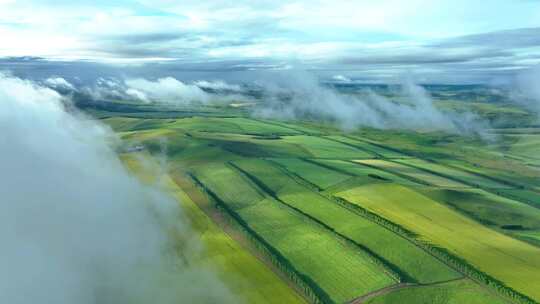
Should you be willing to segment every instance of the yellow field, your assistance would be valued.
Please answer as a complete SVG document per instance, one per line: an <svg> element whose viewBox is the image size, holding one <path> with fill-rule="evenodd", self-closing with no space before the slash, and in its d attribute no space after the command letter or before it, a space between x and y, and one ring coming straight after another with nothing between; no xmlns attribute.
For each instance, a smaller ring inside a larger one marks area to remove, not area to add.
<svg viewBox="0 0 540 304"><path fill-rule="evenodd" d="M540 249L531 245L514 239L485 227L430 199L408 188L393 184L380 183L367 186L361 186L338 193L337 195L378 214L420 235L422 239L445 248L466 260L480 270L498 279L507 285L539 302L540 300Z"/></svg>
<svg viewBox="0 0 540 304"><path fill-rule="evenodd" d="M200 263L204 266L212 269L221 279L226 286L239 298L241 303L306 303L306 301L263 263L232 239L207 216L193 201L190 196L173 181L169 175L160 176L161 183L175 196L181 205L184 213L189 219L194 230L199 234L199 238L204 246ZM122 158L129 168L137 174L143 181L152 182L159 170L142 165L142 160L153 165L147 153L124 154ZM198 191L192 184L189 192ZM187 186L189 181L183 180Z"/></svg>

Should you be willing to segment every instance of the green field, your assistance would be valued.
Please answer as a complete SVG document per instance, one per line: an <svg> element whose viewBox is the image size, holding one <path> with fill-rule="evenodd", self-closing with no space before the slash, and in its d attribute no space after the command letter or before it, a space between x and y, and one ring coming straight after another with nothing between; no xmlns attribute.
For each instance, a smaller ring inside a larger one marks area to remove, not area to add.
<svg viewBox="0 0 540 304"><path fill-rule="evenodd" d="M269 197L265 197L228 165L224 164L211 164L197 169L196 173L198 177L247 223L255 232L276 249L302 273L306 275L325 291L332 300L339 302L350 300L364 293L388 286L394 282L379 266L369 259L365 253L343 243L336 239L333 234L314 222L310 222L305 216ZM358 278L351 282L350 277Z"/></svg>
<svg viewBox="0 0 540 304"><path fill-rule="evenodd" d="M489 179L485 177L477 175L471 173L435 163L419 159L412 159L400 160L396 160L396 162L407 165L434 172L443 176L461 181L469 185L471 185L486 188L510 188L510 186L502 183L495 180Z"/></svg>
<svg viewBox="0 0 540 304"><path fill-rule="evenodd" d="M503 135L499 143L485 144L477 139L444 133L365 129L344 133L331 124L312 121L287 122L249 118L239 109L203 107L192 111L186 107L178 110L99 114L123 139L118 152L129 152L131 147L144 147L142 152L122 154L127 163L136 167L135 155L142 154L167 163L169 187L179 200L204 246L200 264L213 269L243 303L345 303L351 301L366 303L514 303L516 291L539 302L540 266L540 169L534 165L535 129L494 130ZM473 274L466 267L487 275L484 280ZM439 252L447 252L456 258L450 259Z"/></svg>
<svg viewBox="0 0 540 304"><path fill-rule="evenodd" d="M387 261L393 265L398 273L404 274L404 280L411 280L415 282L427 283L452 279L461 276L409 242L378 225L367 220L338 205L330 200L305 188L266 161L242 161L237 163L239 167L254 176L282 201L321 222L325 224L332 230L375 253L383 261Z"/></svg>
<svg viewBox="0 0 540 304"><path fill-rule="evenodd" d="M320 158L369 158L373 157L373 154L366 151L324 138L315 136L303 136L288 136L283 138L283 142L295 144L305 150L311 157Z"/></svg>
<svg viewBox="0 0 540 304"><path fill-rule="evenodd" d="M290 159L272 159L277 163L311 183L321 189L325 189L331 186L350 179L353 176L322 167L314 163L299 159L294 158Z"/></svg>
<svg viewBox="0 0 540 304"><path fill-rule="evenodd" d="M204 265L216 272L229 289L238 297L241 302L250 303L307 303L304 299L266 265L241 246L212 221L194 202L195 199L200 204L208 204L207 199L187 179L179 177L173 179L180 184L181 188L168 176L159 176L159 169L142 166L140 157L130 154L124 156L124 161L135 173L148 182L154 181L158 178L165 183L170 193L174 195L183 208L184 213L189 219L198 237L204 245L201 260L195 262ZM148 156L144 156L146 165L152 161Z"/></svg>
<svg viewBox="0 0 540 304"><path fill-rule="evenodd" d="M436 284L425 286L417 286L393 291L389 293L372 299L365 302L371 304L399 304L403 303L426 304L461 304L465 303L470 304L501 304L507 302L495 295L488 293L475 283L468 280L460 280L441 284Z"/></svg>
<svg viewBox="0 0 540 304"><path fill-rule="evenodd" d="M370 159L366 160L355 160L355 162L372 167L387 171L404 176L407 176L419 181L423 182L427 184L441 187L456 188L464 188L468 186L460 182L435 174L412 167L401 164L396 162L376 159Z"/></svg>
<svg viewBox="0 0 540 304"><path fill-rule="evenodd" d="M350 136L335 135L327 137L337 141L342 142L366 151L376 156L380 157L393 159L408 158L409 156L399 152L370 143L359 138L352 137Z"/></svg>
<svg viewBox="0 0 540 304"><path fill-rule="evenodd" d="M428 188L424 188L419 190L436 201L443 202L471 216L481 222L492 227L506 229L510 232L514 232L536 230L540 230L540 210L520 202L495 195L479 189L464 189L460 190L452 189Z"/></svg>
<svg viewBox="0 0 540 304"><path fill-rule="evenodd" d="M416 192L401 186L386 184L362 186L339 193L339 196L368 209L420 235L420 239L443 247L477 267L481 270L497 278L509 286L539 301L540 297L540 289L536 288L537 284L540 280L540 249L519 241L487 228Z"/></svg>

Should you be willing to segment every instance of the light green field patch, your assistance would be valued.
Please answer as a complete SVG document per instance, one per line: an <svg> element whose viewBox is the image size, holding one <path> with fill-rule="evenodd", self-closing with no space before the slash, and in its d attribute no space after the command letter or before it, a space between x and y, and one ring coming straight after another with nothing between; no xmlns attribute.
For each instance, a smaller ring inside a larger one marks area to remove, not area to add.
<svg viewBox="0 0 540 304"><path fill-rule="evenodd" d="M407 158L410 156L401 153L372 144L368 142L357 139L353 139L352 137L346 136L336 135L331 136L327 137L356 146L363 150L370 152L375 155L379 155L385 158Z"/></svg>
<svg viewBox="0 0 540 304"><path fill-rule="evenodd" d="M249 134L273 134L286 135L301 134L298 131L282 126L274 124L270 124L259 121L246 118L225 118L222 120L229 122L234 123L242 129L244 133Z"/></svg>
<svg viewBox="0 0 540 304"><path fill-rule="evenodd" d="M459 182L451 180L447 178L424 171L398 163L384 160L374 159L369 159L365 160L355 160L356 163L362 164L400 174L412 177L419 180L426 182L429 184L442 187L448 187L465 188L469 186Z"/></svg>
<svg viewBox="0 0 540 304"><path fill-rule="evenodd" d="M540 249L490 229L466 217L431 199L403 186L388 184L379 184L375 185L362 186L340 193L340 196L418 234L424 240L447 249L476 267L480 270L494 277L510 287L538 301L540 300L540 289L535 287L540 285Z"/></svg>
<svg viewBox="0 0 540 304"><path fill-rule="evenodd" d="M175 123L170 125L170 127L179 128L189 131L209 132L220 133L251 134L258 134L262 135L269 134L278 134L289 135L298 134L300 132L280 126L240 117L221 118L209 117L193 117L191 118L178 119Z"/></svg>
<svg viewBox="0 0 540 304"><path fill-rule="evenodd" d="M264 199L264 196L244 181L241 176L240 176L228 166L222 163L209 163L205 165L197 167L195 172L200 179L204 181L207 186L220 195L223 200L227 201L230 207L236 210L255 204Z"/></svg>
<svg viewBox="0 0 540 304"><path fill-rule="evenodd" d="M172 128L177 128L187 131L212 132L225 133L243 133L243 131L238 125L233 122L225 121L224 119L207 117L191 117L187 118L177 119L175 123L168 125Z"/></svg>
<svg viewBox="0 0 540 304"><path fill-rule="evenodd" d="M517 141L512 144L510 149L508 153L522 156L533 159L540 160L540 134L522 134L518 135L510 135Z"/></svg>
<svg viewBox="0 0 540 304"><path fill-rule="evenodd" d="M347 161L339 160L331 160L317 159L313 161L321 164L335 169L342 172L356 176L356 183L365 184L382 181L401 184L406 185L419 185L407 178L402 177L385 171L355 163Z"/></svg>
<svg viewBox="0 0 540 304"><path fill-rule="evenodd" d="M336 171L330 170L312 163L302 160L295 158L288 159L272 159L276 162L283 166L288 170L307 180L321 189L325 189L328 187L344 181L352 177L351 176L340 173Z"/></svg>
<svg viewBox="0 0 540 304"><path fill-rule="evenodd" d="M335 158L339 159L346 158L369 158L374 156L370 153L366 152L350 146L326 139L320 137L300 135L301 136L287 136L282 138L284 142L296 144L306 150L312 157L321 158Z"/></svg>
<svg viewBox="0 0 540 304"><path fill-rule="evenodd" d="M362 253L340 242L332 235L319 226L308 222L290 209L270 199L264 201L250 207L242 209L239 213L243 219L249 222L251 227L274 247L281 252L283 256L293 264L296 269L309 277L327 293L334 302L342 303L361 295L390 285L394 283L382 270Z"/></svg>

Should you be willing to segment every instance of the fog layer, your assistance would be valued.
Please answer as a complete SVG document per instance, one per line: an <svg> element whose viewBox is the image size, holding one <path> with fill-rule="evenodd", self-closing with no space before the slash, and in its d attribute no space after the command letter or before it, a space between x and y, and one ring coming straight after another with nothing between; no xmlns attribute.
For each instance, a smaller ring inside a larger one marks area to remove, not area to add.
<svg viewBox="0 0 540 304"><path fill-rule="evenodd" d="M62 97L53 90L38 86L34 83L0 74L0 145L1 149L0 166L0 244L0 303L21 304L50 303L60 304L215 303L236 303L224 286L213 273L190 263L190 257L198 256L200 247L176 201L156 188L145 186L129 175L109 145L116 139L108 129L76 113L66 111ZM53 84L67 86L60 79Z"/></svg>

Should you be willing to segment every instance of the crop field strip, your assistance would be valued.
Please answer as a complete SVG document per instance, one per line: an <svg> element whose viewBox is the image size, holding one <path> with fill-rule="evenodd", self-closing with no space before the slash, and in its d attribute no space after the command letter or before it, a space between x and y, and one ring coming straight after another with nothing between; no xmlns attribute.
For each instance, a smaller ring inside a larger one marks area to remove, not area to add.
<svg viewBox="0 0 540 304"><path fill-rule="evenodd" d="M497 295L489 294L496 292L489 289L485 291L485 286L480 287L477 283L470 282L468 287L474 289L474 294L475 293L479 293L483 295L482 297L475 297L475 301L472 303L504 303L507 302L503 300ZM412 284L408 283L403 287L401 283L393 286L401 286L401 288L407 288L410 286L428 286L446 282L441 280L436 282L430 283L414 283ZM265 177L269 178L271 168L260 169L260 164L255 167L264 172L264 176L262 179ZM453 291L453 297L460 297L465 294L469 295L473 292L466 291L462 293L458 293L455 291ZM336 210L328 210L328 213L336 214ZM286 185L290 185L294 183L291 181L286 183ZM308 205L312 205L313 199L311 199ZM394 287L387 287L381 290L390 289ZM284 181L282 177L276 180ZM373 238L375 238L375 235L369 235ZM258 161L246 161L249 162L260 162ZM446 281L451 281L456 279L450 279ZM395 240L391 243L395 245ZM427 295L419 294L424 297ZM381 238L380 234L377 238ZM416 249L421 250L420 247ZM427 271L424 268L423 271ZM372 293L378 293L376 291ZM271 189L268 191L272 191ZM389 233L393 234L392 232ZM411 258L411 256L408 257Z"/></svg>
<svg viewBox="0 0 540 304"><path fill-rule="evenodd" d="M455 180L473 187L490 189L493 188L499 189L512 188L512 186L507 183L503 183L490 178L462 170L416 158L412 158L405 160L393 160L391 161L415 168L432 174L439 175L446 178Z"/></svg>
<svg viewBox="0 0 540 304"><path fill-rule="evenodd" d="M197 190L183 179L173 177L174 181L168 176L158 176L160 170L156 168L148 168L148 164L154 161L147 155L140 157L131 153L122 158L134 173L147 182L158 179L165 182L170 191L182 206L184 213L189 219L194 230L199 237L204 247L202 256L199 262L217 273L227 287L248 304L261 302L278 304L283 303L306 303L306 301L265 265L231 238L206 215L197 205L192 198ZM205 199L199 195L195 199L200 202ZM144 157L144 167L141 161Z"/></svg>
<svg viewBox="0 0 540 304"><path fill-rule="evenodd" d="M397 149L369 140L360 138L356 136L349 136L345 135L339 137L350 139L357 142L363 142L378 147L387 151L393 151L406 157L383 157L385 160L398 162L402 164L412 166L429 173L442 176L460 183L464 183L472 187L481 188L494 194L525 203L540 209L540 187L529 189L523 189L523 185L514 182L507 179L503 179L486 174L473 167L467 166L463 164L450 164L448 163L442 164L435 162L431 159L427 160L420 158L414 157ZM410 157L410 162L417 158L417 166L408 163ZM430 170L428 163L432 166L442 170Z"/></svg>
<svg viewBox="0 0 540 304"><path fill-rule="evenodd" d="M312 184L319 189L325 189L331 186L347 180L353 177L349 174L345 174L332 170L325 168L311 162L296 158L289 158L285 159L270 159L273 161L288 169L296 174L300 174Z"/></svg>
<svg viewBox="0 0 540 304"><path fill-rule="evenodd" d="M403 238L372 222L351 212L318 193L313 192L299 184L294 179L282 174L281 170L264 161L250 160L246 161L235 162L241 169L246 171L274 196L320 222L331 230L361 247L372 252L402 276L403 281L427 283L451 279L461 276L459 274Z"/></svg>
<svg viewBox="0 0 540 304"><path fill-rule="evenodd" d="M372 143L365 141L360 141L349 136L343 135L332 135L330 136L325 136L324 138L332 140L364 151L372 154L377 158L394 159L408 158L409 156L399 152L382 147L382 145L375 145Z"/></svg>
<svg viewBox="0 0 540 304"><path fill-rule="evenodd" d="M196 172L198 177L209 189L216 188L216 195L223 198L225 204L233 204L238 210L231 209L258 235L265 240L297 268L299 272L305 275L326 292L333 302L343 302L356 297L361 294L395 283L367 254L341 242L330 232L310 220L290 207L285 206L269 197L254 199L251 205L239 205L233 202L227 202L231 197L220 188L215 186L218 182L210 176ZM244 181L239 181L234 184L243 190L233 192L251 191L259 193L255 190L246 190L254 186ZM225 180L227 184L232 179L242 178L224 163L223 168L229 168L230 173ZM352 277L359 278L351 281Z"/></svg>
<svg viewBox="0 0 540 304"><path fill-rule="evenodd" d="M540 233L540 212L536 209L517 201L498 196L480 189L432 188L414 187L424 193L434 193L437 201L442 201L465 215L491 227L507 229L504 233L538 246ZM354 170L345 171L322 165L320 162L335 163L344 163L340 160L316 160L306 160L302 162L296 159L281 159L276 162L281 165L291 173L301 178L319 191L327 189L327 193L340 191L357 186L363 183L378 182L377 179L382 179L381 172L373 172L369 173L359 170L360 166L353 166L365 178L351 179L351 174ZM341 182L330 185L324 185L316 182L337 173L342 178ZM410 162L432 164L425 161L414 158L399 161ZM482 178L471 174L455 172L476 180ZM294 166L300 162L304 164L308 162L313 163L313 167ZM433 164L435 169L445 169L441 165ZM384 179L388 181L396 178L388 176ZM515 222L524 223L523 225L516 225ZM495 183L487 179L486 183ZM450 168L451 172L458 171ZM369 179L369 174L374 177ZM444 192L451 195L443 195Z"/></svg>
<svg viewBox="0 0 540 304"><path fill-rule="evenodd" d="M480 270L496 278L506 285L538 301L540 297L540 289L534 287L540 283L540 249L528 244L511 238L481 225L438 203L411 190L398 185L381 184L347 190L338 194L345 199L381 216L418 234L422 240L447 249L452 253L462 258Z"/></svg>
<svg viewBox="0 0 540 304"><path fill-rule="evenodd" d="M369 160L354 160L354 162L365 165L388 171L393 173L411 177L418 181L420 181L427 185L429 185L447 188L469 188L470 186L456 180L450 179L434 173L407 165L389 160L371 159Z"/></svg>
<svg viewBox="0 0 540 304"><path fill-rule="evenodd" d="M322 137L316 136L297 135L295 136L286 136L281 139L285 142L292 143L300 146L307 150L314 158L342 159L359 158L359 159L366 158L373 158L373 154L357 148Z"/></svg>

